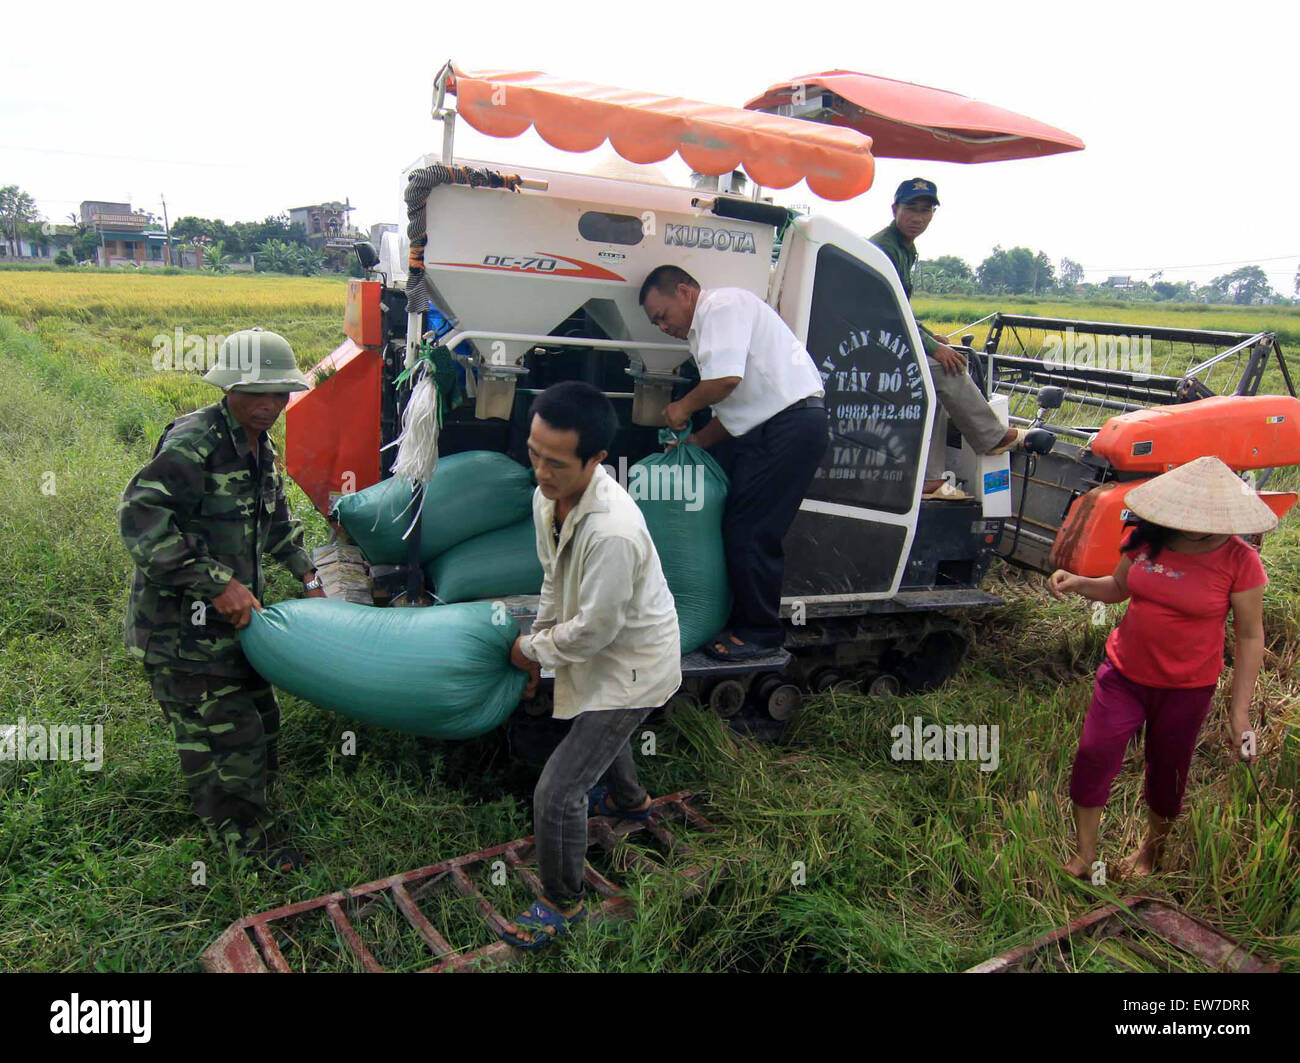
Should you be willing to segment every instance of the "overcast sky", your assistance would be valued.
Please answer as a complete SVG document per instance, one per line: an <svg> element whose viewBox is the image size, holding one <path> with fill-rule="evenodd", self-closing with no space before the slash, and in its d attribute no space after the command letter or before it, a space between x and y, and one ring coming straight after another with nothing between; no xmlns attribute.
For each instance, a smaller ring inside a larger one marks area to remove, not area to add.
<svg viewBox="0 0 1300 1063"><path fill-rule="evenodd" d="M596 3L231 3L24 4L6 11L0 74L0 182L31 192L46 217L61 222L84 199L123 200L160 214L163 193L170 214L253 221L300 204L349 197L359 226L401 219L400 173L418 154L439 149L439 127L428 118L431 78L448 57L465 69L525 69L736 106L776 81L838 66L943 88L1029 115L1082 137L1086 150L1039 159L968 166L881 158L872 190L845 205L822 202L802 184L774 194L778 202L809 204L868 234L888 222L891 193L901 179L921 174L937 181L943 206L918 245L923 258L956 253L976 265L995 245L1022 245L1083 263L1090 281L1116 273L1202 282L1242 264L1262 264L1275 288L1290 296L1300 259L1300 201L1293 192L1300 145L1295 129L1297 5L1243 0L1211 7L1143 3L836 3L638 4ZM457 155L582 171L609 148L584 156L557 152L530 131L512 141L484 137L458 124ZM676 157L662 168L674 178L685 173Z"/></svg>

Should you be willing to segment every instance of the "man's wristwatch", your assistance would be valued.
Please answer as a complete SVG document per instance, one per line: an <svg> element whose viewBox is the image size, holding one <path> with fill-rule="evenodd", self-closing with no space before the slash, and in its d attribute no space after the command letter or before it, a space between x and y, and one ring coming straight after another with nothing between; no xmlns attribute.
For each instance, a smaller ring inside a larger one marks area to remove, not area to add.
<svg viewBox="0 0 1300 1063"><path fill-rule="evenodd" d="M304 583L304 590L311 591L323 588L323 581L318 574L312 579Z"/></svg>

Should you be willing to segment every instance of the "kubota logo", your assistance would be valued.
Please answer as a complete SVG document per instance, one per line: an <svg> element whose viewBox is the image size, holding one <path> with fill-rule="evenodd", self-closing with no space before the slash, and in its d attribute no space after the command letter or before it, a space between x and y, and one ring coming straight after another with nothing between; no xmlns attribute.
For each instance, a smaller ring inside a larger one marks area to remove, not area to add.
<svg viewBox="0 0 1300 1063"><path fill-rule="evenodd" d="M698 226L665 224L664 245L751 254L757 253L753 234L742 230L716 229L704 226Z"/></svg>

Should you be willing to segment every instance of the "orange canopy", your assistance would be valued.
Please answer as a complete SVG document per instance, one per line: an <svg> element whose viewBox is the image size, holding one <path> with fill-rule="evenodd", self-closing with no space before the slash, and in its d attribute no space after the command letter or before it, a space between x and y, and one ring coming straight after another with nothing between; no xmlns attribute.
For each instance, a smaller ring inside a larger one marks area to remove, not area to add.
<svg viewBox="0 0 1300 1063"><path fill-rule="evenodd" d="M829 200L847 200L869 189L875 172L870 138L855 131L735 108L553 77L539 71L461 71L451 66L446 88L457 96L457 114L481 133L499 137L516 137L532 125L546 142L565 151L583 152L595 149L607 139L619 156L638 164L659 162L676 152L694 171L715 176L742 167L759 186L784 189L804 178L812 191Z"/></svg>
<svg viewBox="0 0 1300 1063"><path fill-rule="evenodd" d="M796 94L808 103L823 92L831 94L818 117L836 127L847 127L871 136L876 157L972 163L1035 157L1085 148L1084 142L1069 133L1018 114L952 92L851 71L837 70L811 74L772 86L745 105L753 111L769 111L791 103Z"/></svg>

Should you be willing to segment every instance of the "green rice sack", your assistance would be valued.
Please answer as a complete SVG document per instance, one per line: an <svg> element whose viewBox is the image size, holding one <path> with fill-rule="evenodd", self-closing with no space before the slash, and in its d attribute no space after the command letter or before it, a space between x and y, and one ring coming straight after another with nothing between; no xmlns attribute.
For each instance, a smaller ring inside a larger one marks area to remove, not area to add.
<svg viewBox="0 0 1300 1063"><path fill-rule="evenodd" d="M469 538L531 518L534 482L531 470L502 453L491 451L469 451L440 459L425 496L422 520L421 559L422 564ZM402 538L414 518L410 483L392 476L361 491L339 497L331 512L371 564L404 564L407 560L407 544Z"/></svg>
<svg viewBox="0 0 1300 1063"><path fill-rule="evenodd" d="M540 593L544 572L537 554L534 522L530 514L527 519L497 530L486 532L456 545L438 556L425 567L425 573L439 599L447 603L519 595L534 595Z"/></svg>
<svg viewBox="0 0 1300 1063"><path fill-rule="evenodd" d="M325 599L306 598L283 602L253 613L250 624L239 632L243 652L257 672L271 683L310 702L365 723L438 739L465 739L486 733L502 723L518 704L528 675L509 664L509 652L520 630L513 616L487 602L423 608L381 608Z"/></svg>
<svg viewBox="0 0 1300 1063"><path fill-rule="evenodd" d="M722 520L729 483L725 472L703 448L682 443L668 451L648 456L629 469L627 490L640 507L660 558L665 577L676 602L683 654L693 651L725 626L730 612L731 602L722 532Z"/></svg>

